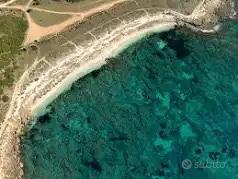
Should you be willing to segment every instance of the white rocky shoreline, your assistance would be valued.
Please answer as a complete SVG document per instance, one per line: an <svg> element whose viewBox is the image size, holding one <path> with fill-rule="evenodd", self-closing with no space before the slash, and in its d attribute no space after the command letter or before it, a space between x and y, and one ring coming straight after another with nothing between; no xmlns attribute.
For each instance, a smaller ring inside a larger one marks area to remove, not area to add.
<svg viewBox="0 0 238 179"><path fill-rule="evenodd" d="M148 34L155 32L160 32L175 28L178 26L186 27L196 32L211 33L216 32L216 29L205 29L217 23L221 16L229 16L235 13L233 9L234 5L231 0L203 0L194 10L191 15L184 15L171 10L161 11L151 14L147 12L142 16L127 22L122 21L115 29L106 30L98 39L91 31L90 34L93 38L81 44L75 44L72 42L68 42L75 46L75 49L67 54L62 55L53 66L49 65L43 73L34 80L30 80L32 72L36 69L38 64L44 61L44 57L33 64L22 76L16 85L9 110L4 121L0 127L0 178L24 178L23 165L20 158L20 138L27 126L34 123L37 116L41 115L45 112L48 105L64 91L68 89L75 81L94 70L99 68L108 62L105 60L115 55L132 43ZM221 13L218 16L217 12ZM26 83L27 80L31 82Z"/></svg>

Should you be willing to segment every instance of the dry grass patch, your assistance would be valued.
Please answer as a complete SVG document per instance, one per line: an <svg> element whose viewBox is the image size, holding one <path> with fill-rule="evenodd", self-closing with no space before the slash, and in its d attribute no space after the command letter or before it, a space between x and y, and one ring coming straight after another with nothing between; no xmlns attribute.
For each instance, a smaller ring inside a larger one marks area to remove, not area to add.
<svg viewBox="0 0 238 179"><path fill-rule="evenodd" d="M57 14L45 12L43 12L35 10L31 10L30 13L31 16L35 22L36 23L41 26L46 27L53 25L58 24L66 20L71 17L71 15L63 14Z"/></svg>

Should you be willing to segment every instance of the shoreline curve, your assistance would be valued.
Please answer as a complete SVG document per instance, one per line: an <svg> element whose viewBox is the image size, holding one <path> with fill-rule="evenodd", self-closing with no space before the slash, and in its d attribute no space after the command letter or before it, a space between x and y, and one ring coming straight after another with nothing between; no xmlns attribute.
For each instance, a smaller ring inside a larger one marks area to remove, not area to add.
<svg viewBox="0 0 238 179"><path fill-rule="evenodd" d="M228 3L231 4L231 0L203 0L194 10L191 15L184 15L171 10L164 12L159 11L153 14L146 12L141 17L125 22L121 21L119 25L110 32L107 31L97 36L90 32L88 36L92 37L82 44L77 44L70 42L75 48L67 54L59 58L54 66L51 66L45 71L41 75L37 80L29 81L28 80L32 71L34 71L39 63L44 62L44 57L32 65L22 76L16 86L9 110L3 123L0 129L0 178L22 178L24 174L22 169L23 165L20 158L20 138L26 128L30 124L34 125L34 119L45 112L48 105L63 92L69 88L72 84L74 82L83 76L99 68L107 63L107 59L117 54L129 45L138 40L148 33L160 32L172 29L178 26L188 27L194 31L209 32L215 32L215 30L204 30L204 27L211 22L217 23L215 22L220 18L214 15L215 10L222 7Z"/></svg>

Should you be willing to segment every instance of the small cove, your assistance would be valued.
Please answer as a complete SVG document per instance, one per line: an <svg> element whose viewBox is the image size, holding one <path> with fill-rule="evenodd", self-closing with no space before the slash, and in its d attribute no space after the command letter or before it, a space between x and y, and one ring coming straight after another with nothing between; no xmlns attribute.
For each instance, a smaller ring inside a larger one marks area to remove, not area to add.
<svg viewBox="0 0 238 179"><path fill-rule="evenodd" d="M135 43L111 60L109 64L75 82L70 90L62 94L49 106L50 110L47 114L38 118L38 123L23 137L21 147L25 178L125 178L231 178L238 175L236 167L238 148L238 37L238 27L237 22L228 22L223 25L223 33L210 37L205 37L175 30L158 34L153 34ZM213 163L217 161L226 163L225 168L204 168L208 162ZM191 168L187 169L181 163L186 159L192 162Z"/></svg>

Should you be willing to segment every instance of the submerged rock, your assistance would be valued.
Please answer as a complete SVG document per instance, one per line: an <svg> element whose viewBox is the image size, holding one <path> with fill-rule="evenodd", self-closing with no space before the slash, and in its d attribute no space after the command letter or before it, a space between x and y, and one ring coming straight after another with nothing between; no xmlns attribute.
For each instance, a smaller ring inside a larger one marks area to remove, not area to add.
<svg viewBox="0 0 238 179"><path fill-rule="evenodd" d="M158 138L153 142L155 143L153 143L155 147L161 147L163 149L164 153L168 153L168 152L172 151L172 143L174 143L170 140L167 140L159 138Z"/></svg>
<svg viewBox="0 0 238 179"><path fill-rule="evenodd" d="M180 135L182 139L182 140L186 141L190 138L196 137L196 134L194 134L190 125L189 124L185 124L181 126L180 131Z"/></svg>

